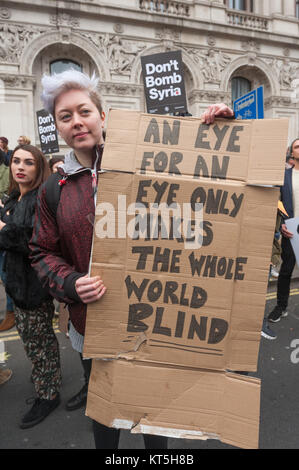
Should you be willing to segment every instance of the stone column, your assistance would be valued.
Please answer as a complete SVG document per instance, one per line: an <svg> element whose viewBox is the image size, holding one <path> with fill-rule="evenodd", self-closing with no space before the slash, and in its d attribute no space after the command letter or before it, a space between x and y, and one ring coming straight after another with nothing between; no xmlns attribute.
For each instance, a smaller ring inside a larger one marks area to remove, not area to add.
<svg viewBox="0 0 299 470"><path fill-rule="evenodd" d="M282 14L282 0L271 0L270 5L270 14Z"/></svg>
<svg viewBox="0 0 299 470"><path fill-rule="evenodd" d="M295 17L296 12L295 11L295 1L293 0L284 0L283 3L283 14L288 17Z"/></svg>
<svg viewBox="0 0 299 470"><path fill-rule="evenodd" d="M253 9L253 13L261 15L269 15L269 0L264 0L263 2L259 1L258 2L254 2Z"/></svg>
<svg viewBox="0 0 299 470"><path fill-rule="evenodd" d="M259 2L258 3L258 10L257 12L263 15L268 16L270 15L270 8L271 0L264 0L263 3Z"/></svg>
<svg viewBox="0 0 299 470"><path fill-rule="evenodd" d="M211 6L210 13L210 17L212 22L214 21L218 23L225 23L226 21L226 6L222 0L213 0L210 2ZM198 5L198 12L197 10L198 18L201 18L202 12L200 12L199 7Z"/></svg>
<svg viewBox="0 0 299 470"><path fill-rule="evenodd" d="M2 134L8 138L10 148L14 148L20 135L25 135L30 138L33 145L35 144L35 134L34 127L36 120L36 116L33 107L33 92L35 84L35 77L27 75L27 76L24 75L1 72L0 75L1 106L6 111L0 114L0 127Z"/></svg>

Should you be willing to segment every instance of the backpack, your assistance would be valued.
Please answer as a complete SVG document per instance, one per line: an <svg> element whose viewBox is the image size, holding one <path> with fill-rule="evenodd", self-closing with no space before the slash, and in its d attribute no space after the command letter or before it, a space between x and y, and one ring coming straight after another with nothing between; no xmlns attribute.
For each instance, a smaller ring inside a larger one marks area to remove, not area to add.
<svg viewBox="0 0 299 470"><path fill-rule="evenodd" d="M45 184L46 193L45 191L45 197L47 204L48 207L52 215L56 218L57 209L59 204L62 186L58 184L60 179L61 181L62 176L57 172L49 176Z"/></svg>

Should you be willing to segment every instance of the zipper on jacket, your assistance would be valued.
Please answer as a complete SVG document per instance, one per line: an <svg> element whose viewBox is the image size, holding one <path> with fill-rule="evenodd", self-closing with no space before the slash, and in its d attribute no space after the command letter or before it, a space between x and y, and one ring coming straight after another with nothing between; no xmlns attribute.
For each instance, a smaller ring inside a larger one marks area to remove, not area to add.
<svg viewBox="0 0 299 470"><path fill-rule="evenodd" d="M100 156L98 152L98 150L96 150L97 155L95 163L93 168L88 168L82 167L77 171L73 173L69 174L65 174L62 179L63 179L63 183L61 184L64 184L68 178L83 172L86 171L90 171L92 180L92 186L94 197L94 203L96 207L97 191L97 166L98 160Z"/></svg>
<svg viewBox="0 0 299 470"><path fill-rule="evenodd" d="M95 169L93 169L91 170L92 178L92 187L95 191L95 189L97 186L97 176L96 172L97 173Z"/></svg>

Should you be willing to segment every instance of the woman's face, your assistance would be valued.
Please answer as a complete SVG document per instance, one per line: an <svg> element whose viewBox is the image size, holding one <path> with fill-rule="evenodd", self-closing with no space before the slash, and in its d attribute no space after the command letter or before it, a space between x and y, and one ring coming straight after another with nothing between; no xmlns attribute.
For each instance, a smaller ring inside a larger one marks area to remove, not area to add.
<svg viewBox="0 0 299 470"><path fill-rule="evenodd" d="M23 137L19 137L18 141L18 145L25 145L25 141L24 141Z"/></svg>
<svg viewBox="0 0 299 470"><path fill-rule="evenodd" d="M30 187L34 181L36 176L36 163L35 159L31 153L22 149L18 149L14 154L11 161L11 172L13 180L22 186L26 186Z"/></svg>
<svg viewBox="0 0 299 470"><path fill-rule="evenodd" d="M56 126L59 133L68 145L76 151L87 152L91 152L96 144L103 143L102 131L104 126L105 112L101 116L99 111L86 92L74 89L62 93L56 100L55 107L55 114Z"/></svg>

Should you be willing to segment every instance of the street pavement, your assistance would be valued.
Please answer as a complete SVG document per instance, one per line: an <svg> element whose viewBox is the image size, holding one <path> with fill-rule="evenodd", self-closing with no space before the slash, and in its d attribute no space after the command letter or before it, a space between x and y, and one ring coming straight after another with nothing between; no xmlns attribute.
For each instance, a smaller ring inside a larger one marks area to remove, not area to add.
<svg viewBox="0 0 299 470"><path fill-rule="evenodd" d="M0 333L0 340L4 341L7 358L6 365L14 371L11 380L0 387L0 449L94 449L94 445L91 421L84 413L84 408L69 413L65 408L65 402L83 386L83 375L79 355L72 349L68 338L55 327L60 346L63 380L60 406L40 424L28 430L20 430L19 425L21 417L29 408L25 400L34 396L34 390L30 378L31 367L15 328L7 332ZM292 283L288 317L271 326L279 337L273 341L261 338L258 371L252 375L262 379L261 395L260 436L259 449L299 449L299 403L298 399L299 381L299 349L297 354L292 342L297 340L297 349L299 345L299 280L294 276ZM235 449L216 440L200 441L169 439L169 449ZM130 435L129 431L121 431L120 449L143 449L143 441L141 435ZM276 282L269 282L266 309L266 314L275 306ZM0 284L0 321L4 314L4 289Z"/></svg>

